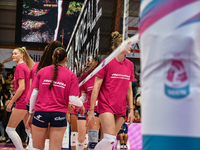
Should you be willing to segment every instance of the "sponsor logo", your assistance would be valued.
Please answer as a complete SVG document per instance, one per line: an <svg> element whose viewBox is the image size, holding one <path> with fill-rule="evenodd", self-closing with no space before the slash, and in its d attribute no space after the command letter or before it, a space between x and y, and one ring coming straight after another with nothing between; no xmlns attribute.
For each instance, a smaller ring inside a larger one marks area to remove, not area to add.
<svg viewBox="0 0 200 150"><path fill-rule="evenodd" d="M105 65L106 60L103 61L101 66L104 67Z"/></svg>
<svg viewBox="0 0 200 150"><path fill-rule="evenodd" d="M53 81L53 86L64 88L66 87L66 84L58 81ZM45 79L45 81L44 79L42 84L45 85L50 85L50 84L52 80Z"/></svg>
<svg viewBox="0 0 200 150"><path fill-rule="evenodd" d="M93 75L93 71L90 76L92 77Z"/></svg>
<svg viewBox="0 0 200 150"><path fill-rule="evenodd" d="M44 121L39 118L43 117L41 115L37 115L36 118L34 115L34 119L35 119L40 122L44 123Z"/></svg>
<svg viewBox="0 0 200 150"><path fill-rule="evenodd" d="M39 120L42 116L41 115L37 115L37 117Z"/></svg>
<svg viewBox="0 0 200 150"><path fill-rule="evenodd" d="M121 79L130 80L130 76L129 75L121 74L112 74L111 78L116 78Z"/></svg>
<svg viewBox="0 0 200 150"><path fill-rule="evenodd" d="M67 118L65 117L55 117L54 120L57 121L65 120Z"/></svg>
<svg viewBox="0 0 200 150"><path fill-rule="evenodd" d="M93 90L93 86L89 86L91 87L87 87L87 91L92 91Z"/></svg>
<svg viewBox="0 0 200 150"><path fill-rule="evenodd" d="M185 97L189 95L189 84L188 77L186 69L186 67L181 59L176 59L178 60L173 60L170 65L170 67L166 73L165 86L165 94L169 97L175 99L180 99Z"/></svg>

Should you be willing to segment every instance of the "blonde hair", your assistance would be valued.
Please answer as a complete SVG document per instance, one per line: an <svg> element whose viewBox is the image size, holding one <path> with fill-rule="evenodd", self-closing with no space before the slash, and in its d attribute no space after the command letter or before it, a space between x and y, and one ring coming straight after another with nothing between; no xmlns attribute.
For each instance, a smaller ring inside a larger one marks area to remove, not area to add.
<svg viewBox="0 0 200 150"><path fill-rule="evenodd" d="M112 32L111 35L112 40L111 43L111 48L113 52L119 45L122 41L122 35L118 33L120 32L116 31L114 32Z"/></svg>
<svg viewBox="0 0 200 150"><path fill-rule="evenodd" d="M136 109L134 112L134 120L136 120L140 119L140 115L138 110ZM135 113L137 110L138 114L137 118L135 117Z"/></svg>
<svg viewBox="0 0 200 150"><path fill-rule="evenodd" d="M19 50L23 55L23 60L26 64L28 67L30 71L35 63L29 55L26 49L26 47L22 47L20 48L20 47L15 49Z"/></svg>

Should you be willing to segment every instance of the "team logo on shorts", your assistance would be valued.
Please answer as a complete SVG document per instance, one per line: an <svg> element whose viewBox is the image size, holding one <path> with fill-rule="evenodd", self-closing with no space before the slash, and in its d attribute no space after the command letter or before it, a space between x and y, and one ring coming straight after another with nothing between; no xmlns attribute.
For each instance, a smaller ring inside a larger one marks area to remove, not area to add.
<svg viewBox="0 0 200 150"><path fill-rule="evenodd" d="M37 115L37 119L40 119L42 116L41 115Z"/></svg>
<svg viewBox="0 0 200 150"><path fill-rule="evenodd" d="M43 116L39 115L36 115L38 116L34 116L34 120L35 119L40 122L44 123L43 119L42 121L41 118Z"/></svg>
<svg viewBox="0 0 200 150"><path fill-rule="evenodd" d="M184 66L183 60L179 59L172 61L170 67L167 72L165 83L165 94L169 97L176 99L184 98L185 97L189 95L189 84L188 77L185 65Z"/></svg>

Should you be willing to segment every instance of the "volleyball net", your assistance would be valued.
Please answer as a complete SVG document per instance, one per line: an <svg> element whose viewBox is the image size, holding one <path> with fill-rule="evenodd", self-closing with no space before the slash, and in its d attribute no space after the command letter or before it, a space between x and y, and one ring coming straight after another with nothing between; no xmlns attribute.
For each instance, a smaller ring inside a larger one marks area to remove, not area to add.
<svg viewBox="0 0 200 150"><path fill-rule="evenodd" d="M79 76L87 69L88 65L88 56L92 56L94 59L97 55L100 60L104 60L103 64L101 64L87 77L82 81L79 86L83 84L93 76L122 51L129 46L133 46L133 50L135 45L138 41L138 34L137 36L138 28L138 17L140 2L139 0L85 0L73 32L66 50L68 51L68 60L67 64L68 68L72 71L78 76ZM111 34L113 31L117 31L123 35L124 42L112 53L110 48L111 46ZM129 39L126 38L129 37Z"/></svg>

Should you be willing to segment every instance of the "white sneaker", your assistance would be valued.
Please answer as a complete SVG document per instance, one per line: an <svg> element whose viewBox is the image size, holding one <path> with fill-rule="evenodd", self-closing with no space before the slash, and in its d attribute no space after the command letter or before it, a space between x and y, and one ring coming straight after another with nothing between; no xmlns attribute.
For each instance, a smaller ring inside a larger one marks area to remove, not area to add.
<svg viewBox="0 0 200 150"><path fill-rule="evenodd" d="M0 142L2 142L6 140L6 138L2 136L0 136Z"/></svg>
<svg viewBox="0 0 200 150"><path fill-rule="evenodd" d="M123 148L126 149L128 148L127 145L123 145Z"/></svg>
<svg viewBox="0 0 200 150"><path fill-rule="evenodd" d="M125 147L122 145L120 145L120 149L123 149Z"/></svg>

